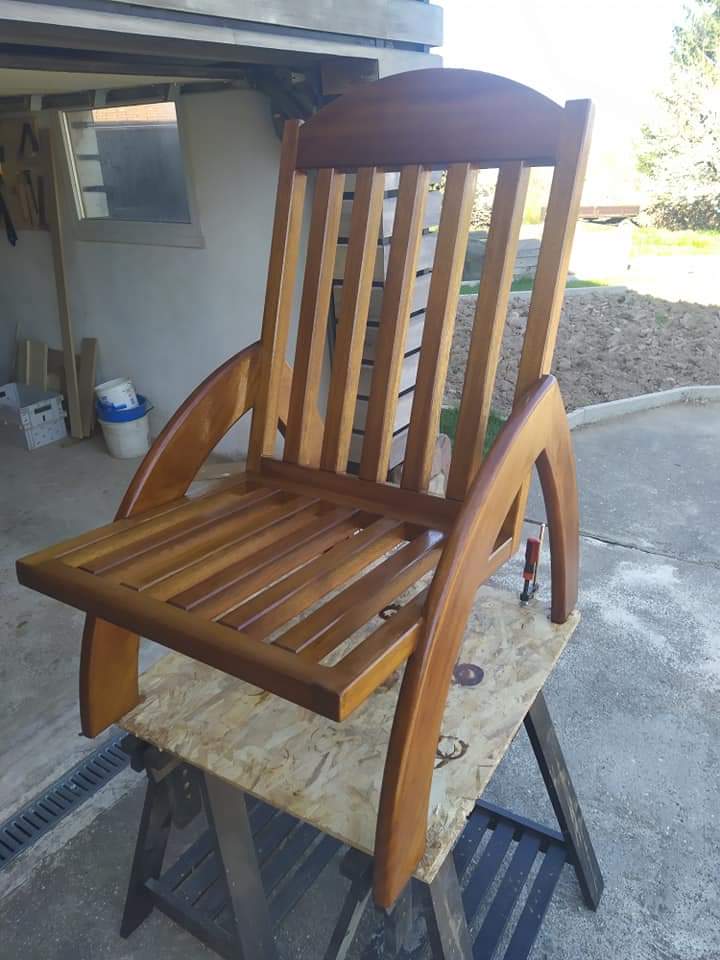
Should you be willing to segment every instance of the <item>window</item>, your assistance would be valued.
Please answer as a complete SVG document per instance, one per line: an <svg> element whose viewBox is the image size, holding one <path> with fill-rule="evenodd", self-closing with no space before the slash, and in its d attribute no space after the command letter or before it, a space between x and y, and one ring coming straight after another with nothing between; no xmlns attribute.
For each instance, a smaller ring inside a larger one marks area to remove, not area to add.
<svg viewBox="0 0 720 960"><path fill-rule="evenodd" d="M195 222L192 197L186 170L175 102L162 102L69 111L63 115L63 132L71 166L71 181L75 198L79 239L195 246L203 244Z"/></svg>

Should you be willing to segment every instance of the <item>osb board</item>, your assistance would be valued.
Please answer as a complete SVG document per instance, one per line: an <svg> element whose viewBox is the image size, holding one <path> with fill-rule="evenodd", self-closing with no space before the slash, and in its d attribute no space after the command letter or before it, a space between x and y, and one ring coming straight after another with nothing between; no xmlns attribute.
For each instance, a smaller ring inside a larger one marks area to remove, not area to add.
<svg viewBox="0 0 720 960"><path fill-rule="evenodd" d="M121 721L123 728L365 852L372 852L377 810L387 744L399 688L399 678L378 691L344 723L335 723L174 652L158 661L141 679L143 702ZM579 621L577 612L563 626L552 625L540 604L521 607L514 595L485 586L479 592L459 661L481 666L485 676L477 686L451 685L438 752L456 759L437 760L431 799L426 853L415 875L430 883L461 832L466 819L507 748Z"/></svg>

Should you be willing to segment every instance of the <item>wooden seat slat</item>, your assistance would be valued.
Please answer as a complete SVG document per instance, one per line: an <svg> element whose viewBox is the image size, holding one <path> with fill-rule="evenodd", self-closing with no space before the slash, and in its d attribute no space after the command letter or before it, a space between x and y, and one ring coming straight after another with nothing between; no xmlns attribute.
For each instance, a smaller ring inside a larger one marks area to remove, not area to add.
<svg viewBox="0 0 720 960"><path fill-rule="evenodd" d="M352 633L366 623L434 566L437 562L444 537L439 531L424 531L407 544L285 633L275 641L276 645L317 661L323 659Z"/></svg>
<svg viewBox="0 0 720 960"><path fill-rule="evenodd" d="M308 521L307 515L298 517L303 522L274 532L276 534L266 543L254 535L235 559L228 557L228 561L216 571L212 571L182 591L168 594L166 598L175 605L188 610L194 610L206 617L215 618L234 608L258 590L267 577L266 568L271 564L276 577L283 576L351 534L362 525L358 512L347 509L329 507L323 503L324 510L313 513Z"/></svg>
<svg viewBox="0 0 720 960"><path fill-rule="evenodd" d="M396 520L380 519L373 522L359 533L342 541L314 560L244 603L222 618L222 623L242 630L252 636L266 636L321 599L324 595L342 584L404 540L404 524L398 524Z"/></svg>
<svg viewBox="0 0 720 960"><path fill-rule="evenodd" d="M244 541L256 531L263 529L269 522L285 518L311 506L318 501L299 496L279 493L262 501L249 510L240 511L214 522L205 523L194 531L175 537L172 541L150 547L120 563L113 564L107 573L104 569L100 574L133 587L152 582L162 576L178 572L192 562L200 562L210 553L219 548L228 548L238 541Z"/></svg>
<svg viewBox="0 0 720 960"><path fill-rule="evenodd" d="M233 580L237 567L281 541L290 537L298 531L301 538L308 535L306 530L314 525L317 519L329 510L336 509L331 505L321 502L311 505L280 519L273 519L264 526L230 545L223 545L178 572L150 583L138 585L138 589L145 589L156 598L164 600L173 599L209 580L211 590ZM348 515L353 511L346 509L343 515ZM201 587L201 594L207 588Z"/></svg>
<svg viewBox="0 0 720 960"><path fill-rule="evenodd" d="M347 716L367 698L368 692L375 689L384 682L408 659L416 645L421 625L421 619L428 592L427 587L401 606L399 610L358 644L337 662L341 700L340 716Z"/></svg>
<svg viewBox="0 0 720 960"><path fill-rule="evenodd" d="M115 536L105 537L100 541L70 552L57 555L67 564L79 567L84 566L124 547L143 541L156 534L169 536L194 529L199 523L221 517L271 494L266 487L258 485L254 490L238 492L232 489L210 497L204 497L185 501L180 509L171 511L145 522L140 518L130 523Z"/></svg>

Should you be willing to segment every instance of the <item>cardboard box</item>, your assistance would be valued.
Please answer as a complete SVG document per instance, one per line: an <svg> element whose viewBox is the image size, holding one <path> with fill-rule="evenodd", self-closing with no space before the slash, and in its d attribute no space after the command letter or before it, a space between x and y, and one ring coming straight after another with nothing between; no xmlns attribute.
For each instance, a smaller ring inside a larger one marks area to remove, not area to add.
<svg viewBox="0 0 720 960"><path fill-rule="evenodd" d="M0 435L3 441L24 446L30 450L64 438L67 434L67 430L62 396L55 392L42 390L22 384L10 383L0 387Z"/></svg>

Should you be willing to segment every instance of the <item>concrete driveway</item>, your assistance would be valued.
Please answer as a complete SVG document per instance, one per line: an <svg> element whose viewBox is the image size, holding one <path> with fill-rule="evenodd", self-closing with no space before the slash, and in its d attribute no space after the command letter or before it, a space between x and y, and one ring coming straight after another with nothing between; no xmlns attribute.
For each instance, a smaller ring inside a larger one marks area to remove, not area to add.
<svg viewBox="0 0 720 960"><path fill-rule="evenodd" d="M720 405L665 407L575 432L582 505L582 622L545 691L606 879L605 897L596 915L585 910L571 871L561 881L533 956L561 960L716 960L720 955L720 618L717 599L720 575ZM141 789L128 773L116 788L115 801L85 812L87 828L70 839L58 829L56 839L30 850L15 875L18 886L0 902L3 960L191 959L215 956L163 917L155 914L126 942L117 933L141 802ZM304 909L280 933L282 958L321 958L346 882L330 867L310 895ZM492 781L489 799L551 824L552 815L528 744L521 733ZM519 590L519 561L500 578L509 589Z"/></svg>

